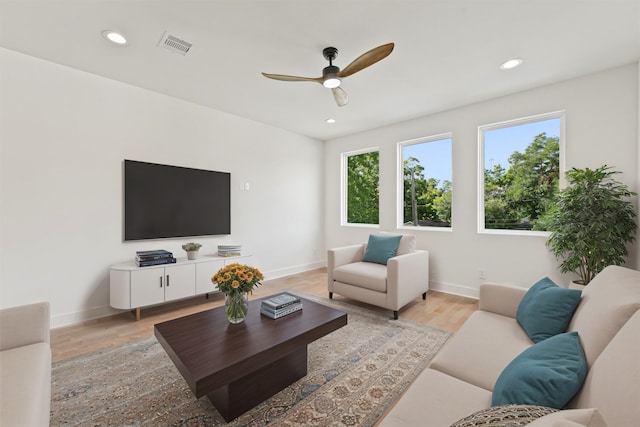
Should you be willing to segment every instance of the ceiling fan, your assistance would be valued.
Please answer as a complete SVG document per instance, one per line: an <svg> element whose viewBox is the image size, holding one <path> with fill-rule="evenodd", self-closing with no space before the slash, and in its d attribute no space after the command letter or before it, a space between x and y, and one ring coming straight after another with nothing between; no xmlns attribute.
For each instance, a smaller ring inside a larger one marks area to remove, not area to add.
<svg viewBox="0 0 640 427"><path fill-rule="evenodd" d="M348 96L344 90L340 87L341 79L345 78L368 67L385 58L394 50L394 43L389 43L376 47L361 55L342 70L338 67L333 65L333 61L337 57L338 49L334 47L328 47L323 50L323 57L329 61L329 65L323 69L322 76L315 78L263 73L261 74L268 78L284 81L308 81L320 83L324 86L331 89L335 100L338 106L345 106L348 102Z"/></svg>

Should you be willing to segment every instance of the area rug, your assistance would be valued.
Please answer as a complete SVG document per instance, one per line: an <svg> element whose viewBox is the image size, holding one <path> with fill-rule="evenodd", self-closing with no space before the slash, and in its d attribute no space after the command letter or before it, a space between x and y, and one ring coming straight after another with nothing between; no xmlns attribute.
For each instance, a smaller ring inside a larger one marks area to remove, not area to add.
<svg viewBox="0 0 640 427"><path fill-rule="evenodd" d="M390 316L297 290L286 290L311 300L348 312L348 325L316 341L309 346L308 375L228 424L206 398L196 399L180 374L153 335L118 346L59 361L53 365L52 378L51 426L266 426L372 426L393 404L412 381L424 368L450 336L448 332L403 319L392 321Z"/></svg>

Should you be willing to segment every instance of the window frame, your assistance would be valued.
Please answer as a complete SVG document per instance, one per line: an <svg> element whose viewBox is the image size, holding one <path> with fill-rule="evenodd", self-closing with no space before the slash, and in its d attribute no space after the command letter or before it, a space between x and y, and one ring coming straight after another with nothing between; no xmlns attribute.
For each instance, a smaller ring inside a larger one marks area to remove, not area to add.
<svg viewBox="0 0 640 427"><path fill-rule="evenodd" d="M354 223L348 222L348 205L347 201L348 195L348 163L349 157L374 152L378 152L378 157L380 154L380 149L377 147L370 147L341 153L341 202L340 225L343 226L369 228L380 228L379 221L380 223L380 218L378 218L378 224ZM378 165L379 169L378 173L380 176L380 159ZM380 187L380 182L378 179L378 187ZM380 207L379 200L378 203Z"/></svg>
<svg viewBox="0 0 640 427"><path fill-rule="evenodd" d="M397 196L396 227L403 230L424 231L453 232L453 199L452 202L452 211L451 226L447 227L421 226L408 226L404 225L404 156L403 149L407 146L449 139L451 140L451 178L452 192L454 187L453 180L453 145L454 143L453 132L446 132L444 133L397 142L397 171L396 175L397 179Z"/></svg>
<svg viewBox="0 0 640 427"><path fill-rule="evenodd" d="M560 177L559 182L559 187L562 188L566 185L564 176L566 169L566 158L565 151L566 141L565 132L566 110L552 111L554 112L545 113L478 126L478 138L477 203L477 230L478 234L510 235L529 236L539 236L548 237L551 233L547 231L528 230L490 229L485 228L485 211L484 207L485 177L485 143L484 138L485 132L493 130L511 127L553 119L559 119L559 173Z"/></svg>

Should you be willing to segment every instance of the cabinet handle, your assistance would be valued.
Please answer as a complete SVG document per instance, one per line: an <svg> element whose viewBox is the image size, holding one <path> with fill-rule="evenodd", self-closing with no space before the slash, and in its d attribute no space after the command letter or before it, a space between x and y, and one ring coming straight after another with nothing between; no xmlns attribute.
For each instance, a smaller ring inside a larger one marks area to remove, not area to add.
<svg viewBox="0 0 640 427"><path fill-rule="evenodd" d="M160 276L160 288L164 287L163 286L163 278L164 277Z"/></svg>
<svg viewBox="0 0 640 427"><path fill-rule="evenodd" d="M169 277L170 277L167 273L166 278L166 286L169 287L170 285L170 281Z"/></svg>

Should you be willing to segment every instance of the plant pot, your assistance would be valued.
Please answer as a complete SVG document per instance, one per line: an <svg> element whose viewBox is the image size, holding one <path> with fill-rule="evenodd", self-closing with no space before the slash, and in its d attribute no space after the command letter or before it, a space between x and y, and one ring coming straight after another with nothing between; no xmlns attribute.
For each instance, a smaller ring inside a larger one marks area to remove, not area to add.
<svg viewBox="0 0 640 427"><path fill-rule="evenodd" d="M582 281L579 281L575 280L571 282L568 287L570 289L576 289L582 291L583 291L586 285L583 284Z"/></svg>
<svg viewBox="0 0 640 427"><path fill-rule="evenodd" d="M248 293L244 292L233 292L225 295L225 301L226 311L227 317L230 323L235 324L243 322L247 314L248 310Z"/></svg>
<svg viewBox="0 0 640 427"><path fill-rule="evenodd" d="M196 260L198 256L198 251L187 251L187 258L190 260Z"/></svg>

